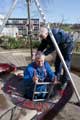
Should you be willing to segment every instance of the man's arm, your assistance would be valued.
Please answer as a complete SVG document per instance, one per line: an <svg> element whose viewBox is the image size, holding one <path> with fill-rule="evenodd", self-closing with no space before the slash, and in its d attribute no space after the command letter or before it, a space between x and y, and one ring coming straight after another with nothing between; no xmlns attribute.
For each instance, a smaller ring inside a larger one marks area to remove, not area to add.
<svg viewBox="0 0 80 120"><path fill-rule="evenodd" d="M55 49L54 47L49 47L51 48L47 48L44 52L44 55L47 55L53 52Z"/></svg>
<svg viewBox="0 0 80 120"><path fill-rule="evenodd" d="M29 66L27 66L24 72L24 80L27 81L32 81L33 75L33 69Z"/></svg>
<svg viewBox="0 0 80 120"><path fill-rule="evenodd" d="M47 71L47 73L49 77L50 80L53 80L55 77L55 75L52 69L51 68L51 67L48 62L45 62L45 67Z"/></svg>
<svg viewBox="0 0 80 120"><path fill-rule="evenodd" d="M28 83L32 82L37 83L38 82L38 78L35 71L34 72L34 68L28 66L25 70L24 73L24 80Z"/></svg>
<svg viewBox="0 0 80 120"><path fill-rule="evenodd" d="M38 48L37 51L39 51L43 52L44 48L45 50L47 46L47 44L46 40L43 39L41 42L41 43Z"/></svg>

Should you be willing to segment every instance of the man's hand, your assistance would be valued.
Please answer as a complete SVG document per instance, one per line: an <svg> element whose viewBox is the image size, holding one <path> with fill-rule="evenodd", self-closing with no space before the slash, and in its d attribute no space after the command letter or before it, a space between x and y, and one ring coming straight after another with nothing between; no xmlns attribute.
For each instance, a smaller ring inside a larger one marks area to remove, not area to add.
<svg viewBox="0 0 80 120"><path fill-rule="evenodd" d="M54 79L52 81L54 85L61 84L61 82L57 80L57 77L54 77Z"/></svg>
<svg viewBox="0 0 80 120"><path fill-rule="evenodd" d="M34 75L33 80L35 83L36 85L38 83L38 79L37 75Z"/></svg>

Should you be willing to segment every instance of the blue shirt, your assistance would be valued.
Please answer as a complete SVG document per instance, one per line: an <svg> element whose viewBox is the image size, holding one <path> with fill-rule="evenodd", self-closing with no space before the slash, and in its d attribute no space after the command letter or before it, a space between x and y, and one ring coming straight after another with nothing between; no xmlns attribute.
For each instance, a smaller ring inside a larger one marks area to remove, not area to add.
<svg viewBox="0 0 80 120"><path fill-rule="evenodd" d="M46 77L50 77L49 78L51 81L53 79L55 75L50 66L48 62L44 62L44 66L42 67L38 67L35 62L33 62L27 66L24 72L24 81L28 82L33 83L33 80L32 80L34 76L34 74L36 74L40 80L44 81L46 78Z"/></svg>
<svg viewBox="0 0 80 120"><path fill-rule="evenodd" d="M27 95L31 97L33 95L34 85L35 83L33 81L34 74L36 74L38 77L40 81L46 81L47 77L49 82L50 81L54 79L55 75L50 66L48 62L44 62L44 66L42 67L37 66L35 62L33 62L27 66L24 72L24 81L27 92L26 90L26 93L29 94ZM44 89L46 92L47 88L46 85L38 85L37 88L38 91L40 91Z"/></svg>

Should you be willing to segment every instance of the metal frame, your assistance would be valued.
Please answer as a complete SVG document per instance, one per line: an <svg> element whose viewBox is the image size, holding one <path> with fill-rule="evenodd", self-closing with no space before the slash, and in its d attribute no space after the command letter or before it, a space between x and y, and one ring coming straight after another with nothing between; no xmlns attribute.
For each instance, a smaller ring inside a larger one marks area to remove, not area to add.
<svg viewBox="0 0 80 120"><path fill-rule="evenodd" d="M64 59L60 50L54 37L50 28L49 24L47 24L46 20L45 15L39 3L39 0L34 0L35 3L39 12L42 19L46 26L46 28L47 28L52 41L55 46L57 52L62 62L66 72L67 72L68 75L70 79L74 89L76 95L79 103L80 101L80 96L74 82L69 71Z"/></svg>
<svg viewBox="0 0 80 120"><path fill-rule="evenodd" d="M65 70L69 76L70 79L74 89L76 95L79 102L80 102L80 96L75 85L75 83L74 83L70 73L64 59L59 48L53 35L49 25L47 24L45 16L43 11L42 8L41 8L38 0L34 0L35 3L39 12L41 17L47 28L52 41L55 46L57 52L62 62L65 69ZM6 16L0 29L0 33L1 33L7 21L14 9L16 5L18 0L14 0L14 1L9 11ZM28 1L29 1L30 0L28 0Z"/></svg>
<svg viewBox="0 0 80 120"><path fill-rule="evenodd" d="M40 93L44 94L44 93L48 94L48 97L47 98L48 100L50 96L53 91L53 89L54 85L50 82L37 82L39 83L35 83L33 94L33 99L32 99L34 102L39 101L37 102L45 101L45 99L36 99L34 98L36 94L40 94ZM36 89L37 85L52 85L49 91L47 89L46 93L45 91L37 92Z"/></svg>
<svg viewBox="0 0 80 120"><path fill-rule="evenodd" d="M3 23L1 27L0 28L0 35L2 31L5 26L6 23L8 19L11 15L13 11L14 10L18 0L14 0L14 1L7 14L3 21Z"/></svg>

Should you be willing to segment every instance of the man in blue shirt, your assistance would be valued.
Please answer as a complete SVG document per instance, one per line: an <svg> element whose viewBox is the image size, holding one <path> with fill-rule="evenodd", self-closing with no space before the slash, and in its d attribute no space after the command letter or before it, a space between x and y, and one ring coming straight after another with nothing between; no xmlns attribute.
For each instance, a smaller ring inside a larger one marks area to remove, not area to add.
<svg viewBox="0 0 80 120"><path fill-rule="evenodd" d="M71 63L72 56L73 44L73 40L72 36L68 33L61 29L55 28L54 29L53 27L52 32L59 47L63 56L67 66L70 71ZM42 40L41 39L41 43L37 50L37 51L41 51L42 52L46 55L47 55L54 51L55 49L55 47L48 33L48 32L47 28L43 27L42 27L40 31L40 36ZM68 80L69 80L69 77L64 69L61 61L58 55L59 54L57 54L55 62L55 73L58 79L59 80L60 80L61 72L63 67L63 75L62 79L63 83Z"/></svg>
<svg viewBox="0 0 80 120"><path fill-rule="evenodd" d="M35 57L35 58L34 62L33 62L27 66L24 72L24 81L26 90L25 95L27 98L32 99L33 95L34 85L38 82L45 82L50 81L51 83L51 81L55 84L57 84L57 81L55 75L50 66L48 62L44 61L45 57L41 52L40 52L36 54ZM46 93L47 89L47 86L45 85L37 85L36 88L37 93L38 92L45 91ZM45 98L46 94L42 93L40 94L38 94L37 97L40 98Z"/></svg>

